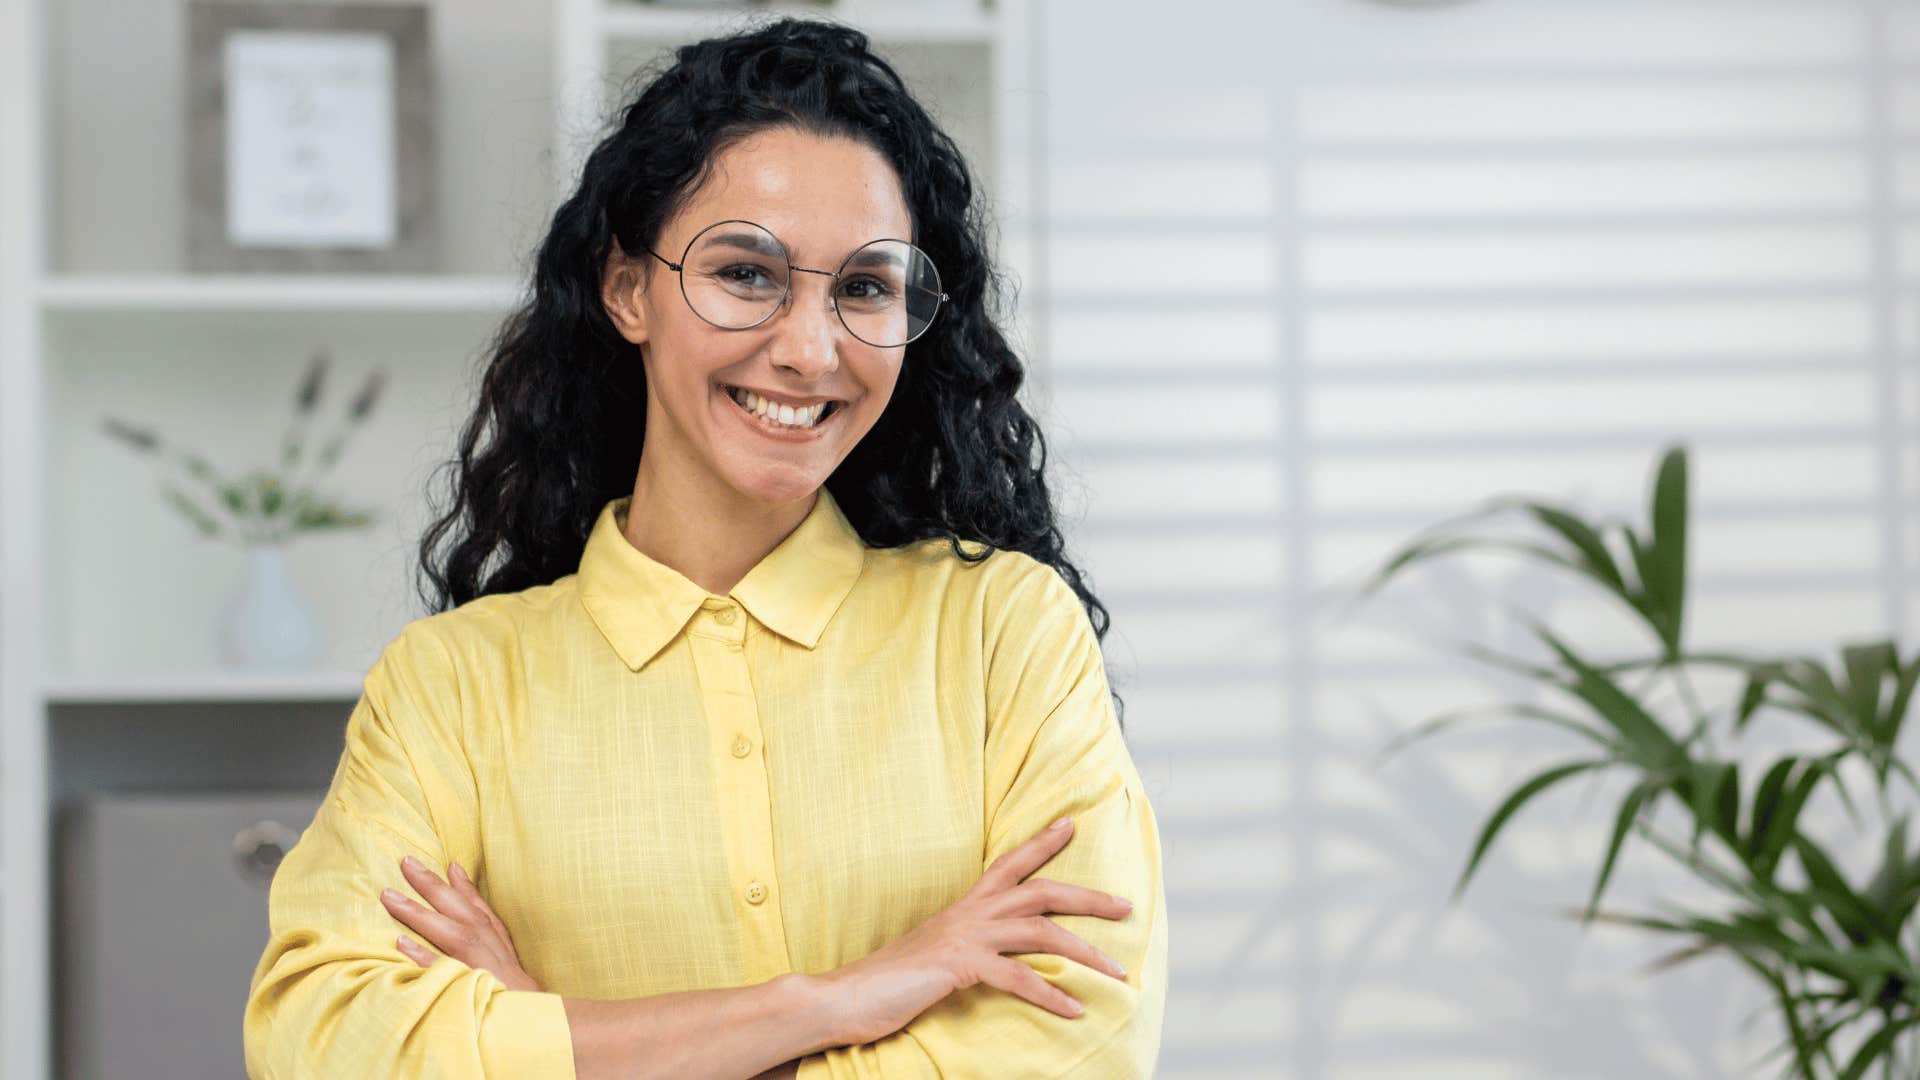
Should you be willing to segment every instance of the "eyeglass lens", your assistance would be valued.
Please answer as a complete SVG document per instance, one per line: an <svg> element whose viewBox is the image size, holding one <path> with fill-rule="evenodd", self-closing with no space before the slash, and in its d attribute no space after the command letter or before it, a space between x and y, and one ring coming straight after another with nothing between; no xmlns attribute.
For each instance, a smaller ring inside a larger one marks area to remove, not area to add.
<svg viewBox="0 0 1920 1080"><path fill-rule="evenodd" d="M783 244L767 229L749 222L729 221L711 226L696 237L683 259L682 286L686 301L701 318L720 327L739 329L754 326L769 318L790 289L791 267ZM929 256L905 241L886 239L865 244L844 262L833 285L838 313L851 334L865 343L885 347L904 345L922 334L940 305L940 280Z"/></svg>

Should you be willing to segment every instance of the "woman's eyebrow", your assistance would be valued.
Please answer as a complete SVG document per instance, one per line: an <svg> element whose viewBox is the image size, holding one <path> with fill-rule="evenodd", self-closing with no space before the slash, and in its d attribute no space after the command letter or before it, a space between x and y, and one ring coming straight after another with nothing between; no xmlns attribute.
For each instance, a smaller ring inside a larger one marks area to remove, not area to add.
<svg viewBox="0 0 1920 1080"><path fill-rule="evenodd" d="M753 252L774 258L780 258L783 254L780 249L780 242L765 233L719 233L706 243L715 246L724 246L724 248L738 248L744 252Z"/></svg>
<svg viewBox="0 0 1920 1080"><path fill-rule="evenodd" d="M895 268L902 266L903 260L891 250L880 248L867 248L857 253L857 257L853 259L847 264L849 267L868 268L880 267Z"/></svg>
<svg viewBox="0 0 1920 1080"><path fill-rule="evenodd" d="M710 242L714 245L732 247L772 257L779 257L785 254L778 240L761 231L746 232L723 232L714 236ZM893 251L883 248L864 248L846 265L850 268L901 268L904 261Z"/></svg>
<svg viewBox="0 0 1920 1080"><path fill-rule="evenodd" d="M770 256L779 256L784 255L775 242L765 233L751 232L730 232L720 234L714 237L712 243L739 248Z"/></svg>

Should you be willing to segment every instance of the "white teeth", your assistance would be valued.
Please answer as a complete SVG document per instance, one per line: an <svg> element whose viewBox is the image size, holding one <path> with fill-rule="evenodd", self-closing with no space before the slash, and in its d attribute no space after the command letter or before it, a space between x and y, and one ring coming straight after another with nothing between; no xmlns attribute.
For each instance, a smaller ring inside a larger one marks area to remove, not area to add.
<svg viewBox="0 0 1920 1080"><path fill-rule="evenodd" d="M827 403L798 408L788 405L773 403L753 392L742 388L730 388L730 393L746 410L763 419L786 426L803 428L812 427L826 411Z"/></svg>

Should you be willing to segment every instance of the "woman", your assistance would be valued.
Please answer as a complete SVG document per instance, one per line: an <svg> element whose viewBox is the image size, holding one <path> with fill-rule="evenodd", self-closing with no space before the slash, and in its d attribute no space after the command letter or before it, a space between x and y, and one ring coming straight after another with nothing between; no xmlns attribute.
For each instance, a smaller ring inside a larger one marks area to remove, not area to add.
<svg viewBox="0 0 1920 1080"><path fill-rule="evenodd" d="M593 154L540 249L532 298L495 340L479 406L464 431L451 507L421 544L425 592L436 613L407 625L369 672L327 800L274 879L270 940L254 976L244 1030L254 1076L1115 1077L1148 1075L1158 1049L1167 962L1157 826L1120 731L1098 648L1107 615L1065 554L1045 483L1043 437L1015 399L1023 371L988 312L994 279L967 164L858 32L825 23L791 20L682 48Z"/></svg>

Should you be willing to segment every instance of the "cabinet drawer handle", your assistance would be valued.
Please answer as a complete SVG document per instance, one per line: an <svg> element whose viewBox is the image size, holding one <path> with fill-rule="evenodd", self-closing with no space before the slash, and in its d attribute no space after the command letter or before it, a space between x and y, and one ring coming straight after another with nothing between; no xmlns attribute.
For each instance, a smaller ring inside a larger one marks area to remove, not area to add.
<svg viewBox="0 0 1920 1080"><path fill-rule="evenodd" d="M298 840L298 833L278 822L270 819L260 821L236 833L233 842L236 866L241 877L252 884L263 887L268 885L284 856Z"/></svg>

